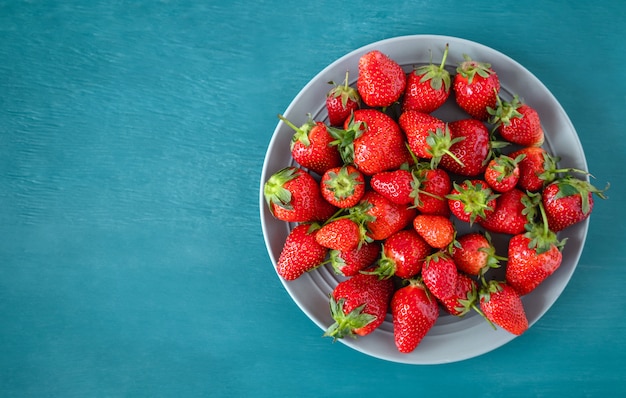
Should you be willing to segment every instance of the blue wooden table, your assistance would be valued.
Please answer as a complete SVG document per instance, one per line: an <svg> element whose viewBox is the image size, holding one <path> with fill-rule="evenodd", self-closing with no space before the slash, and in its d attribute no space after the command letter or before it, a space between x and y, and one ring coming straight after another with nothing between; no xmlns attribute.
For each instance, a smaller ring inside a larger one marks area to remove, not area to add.
<svg viewBox="0 0 626 398"><path fill-rule="evenodd" d="M624 226L624 132L626 37L623 27L626 4L621 0L600 2L508 1L466 9L467 1L369 2L314 1L309 3L266 1L139 1L29 2L0 0L0 397L155 397L164 396L267 397L390 396L394 394L457 396L613 396L626 392L625 370L626 347ZM321 337L322 331L299 310L281 285L264 246L258 208L259 180L265 152L280 113L315 74L340 56L368 43L396 36L427 33L457 36L480 42L514 58L541 79L568 112L583 145L589 167L600 187L610 181L609 199L596 204L579 266L557 303L527 333L493 352L461 362L434 366L410 366L375 359Z"/></svg>

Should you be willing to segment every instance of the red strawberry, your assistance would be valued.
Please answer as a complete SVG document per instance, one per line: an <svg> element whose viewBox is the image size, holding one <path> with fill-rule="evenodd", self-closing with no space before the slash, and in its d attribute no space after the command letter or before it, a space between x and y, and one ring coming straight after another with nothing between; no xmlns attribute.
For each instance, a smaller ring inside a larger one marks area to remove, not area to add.
<svg viewBox="0 0 626 398"><path fill-rule="evenodd" d="M502 233L514 235L525 231L525 227L534 216L532 209L533 204L532 201L526 193L516 188L509 191L504 192L496 199L495 210L484 219L478 220L478 224L488 231L496 233Z"/></svg>
<svg viewBox="0 0 626 398"><path fill-rule="evenodd" d="M330 263L334 269L335 273L346 276L354 276L374 263L377 259L381 251L381 245L377 242L365 243L350 252L343 252L336 250L330 250Z"/></svg>
<svg viewBox="0 0 626 398"><path fill-rule="evenodd" d="M451 211L459 220L473 224L475 221L484 219L490 215L494 210L496 205L496 199L498 195L494 194L486 182L482 180L474 179L472 180L466 180L460 184L454 183L452 191L446 196L448 200L448 204Z"/></svg>
<svg viewBox="0 0 626 398"><path fill-rule="evenodd" d="M330 303L331 314L335 322L325 331L325 336L333 337L335 340L341 338L363 336L372 332L383 323L389 306L394 287L391 279L379 279L376 275L358 274L338 284L332 292Z"/></svg>
<svg viewBox="0 0 626 398"><path fill-rule="evenodd" d="M402 106L402 111L411 110L427 113L431 113L445 103L449 96L451 83L450 73L445 69L445 62L447 57L449 46L446 45L443 55L442 61L440 65L431 64L417 67L407 76L407 85L405 89Z"/></svg>
<svg viewBox="0 0 626 398"><path fill-rule="evenodd" d="M488 63L477 62L472 60L469 56L464 55L465 61L460 64L457 68L457 73L454 79L453 87L457 104L471 116L476 119L486 121L489 117L488 108L495 108L500 88L500 83L497 75Z"/></svg>
<svg viewBox="0 0 626 398"><path fill-rule="evenodd" d="M286 280L294 280L309 271L317 267L323 263L327 255L328 249L318 244L315 238L317 230L311 230L311 225L301 224L293 229L289 234L285 242L277 263L277 273Z"/></svg>
<svg viewBox="0 0 626 398"><path fill-rule="evenodd" d="M359 109L353 113L353 117L346 122L346 131L357 131L351 145L352 153L344 158L345 163L354 163L361 172L369 176L379 172L396 169L403 164L411 161L411 156L405 144L405 137L395 120L384 113L374 109ZM347 147L350 153L349 137L348 142L342 143L341 147ZM342 153L347 152L341 148Z"/></svg>
<svg viewBox="0 0 626 398"><path fill-rule="evenodd" d="M438 299L444 301L449 299L455 295L458 279L458 271L453 259L447 253L439 251L426 258L422 268L422 274L423 282L431 293Z"/></svg>
<svg viewBox="0 0 626 398"><path fill-rule="evenodd" d="M462 316L471 310L475 304L477 297L477 284L475 280L468 276L459 272L455 292L451 297L440 301L446 311L450 314L456 316Z"/></svg>
<svg viewBox="0 0 626 398"><path fill-rule="evenodd" d="M310 119L299 128L281 115L277 115L281 120L295 131L290 146L293 159L302 166L320 175L330 168L339 166L343 164L340 154L337 147L330 144L334 141L334 137L330 134L329 129L323 122L316 122Z"/></svg>
<svg viewBox="0 0 626 398"><path fill-rule="evenodd" d="M431 247L413 230L406 229L396 232L385 240L382 247L382 254L377 266L372 272L383 278L388 278L394 275L403 278L412 278L420 272L424 259L431 253Z"/></svg>
<svg viewBox="0 0 626 398"><path fill-rule="evenodd" d="M420 343L424 337L434 325L439 315L439 308L436 300L430 296L423 284L416 280L411 280L408 285L397 290L394 294L391 301L391 311L393 319L394 333L394 339L397 349L403 353L408 353L413 351Z"/></svg>
<svg viewBox="0 0 626 398"><path fill-rule="evenodd" d="M492 280L488 284L485 288L481 289L479 296L480 309L485 318L491 323L496 325L513 334L520 335L524 333L528 328L528 322L521 298L514 288L507 284Z"/></svg>
<svg viewBox="0 0 626 398"><path fill-rule="evenodd" d="M516 187L519 180L520 171L519 164L525 157L523 153L514 158L504 155L500 155L493 159L489 162L484 176L485 180L494 191L501 192L508 191Z"/></svg>
<svg viewBox="0 0 626 398"><path fill-rule="evenodd" d="M462 140L464 138L458 138L453 140L445 122L432 115L416 111L411 110L401 113L398 123L406 136L408 145L413 154L419 158L431 160L431 168L436 168L444 154L452 155L449 150L453 144Z"/></svg>
<svg viewBox="0 0 626 398"><path fill-rule="evenodd" d="M540 147L526 147L509 154L509 157L515 159L522 155L526 155L518 164L520 172L518 184L518 187L525 191L536 192L542 189L543 186L553 181L556 177L556 165L557 159L549 154L546 150Z"/></svg>
<svg viewBox="0 0 626 398"><path fill-rule="evenodd" d="M349 72L346 72L345 80L343 85L336 85L332 81L328 83L335 85L327 94L325 105L328 113L329 121L330 125L335 126L341 126L345 120L349 118L352 112L360 107L360 97L357 90L354 88L349 86L348 82Z"/></svg>
<svg viewBox="0 0 626 398"><path fill-rule="evenodd" d="M348 252L356 248L365 241L365 231L357 223L350 219L346 218L340 218L331 221L320 228L317 232L316 239L319 244L327 248Z"/></svg>
<svg viewBox="0 0 626 398"><path fill-rule="evenodd" d="M413 174L415 178L413 186L413 190L414 204L416 208L420 213L438 215L448 217L450 213L446 197L450 192L452 188L452 183L448 174L445 170L438 168L434 169L424 168L418 168Z"/></svg>
<svg viewBox="0 0 626 398"><path fill-rule="evenodd" d="M546 212L548 224L550 230L557 232L582 221L589 217L593 209L594 204L593 195L594 193L604 200L606 198L605 194L587 181L568 176L560 179L556 180L545 187L543 191L542 198L543 205Z"/></svg>
<svg viewBox="0 0 626 398"><path fill-rule="evenodd" d="M353 217L364 219L364 224L368 231L367 235L374 240L383 240L395 233L403 229L412 222L416 214L416 210L403 205L395 204L378 193L374 191L367 191L364 196L360 204L351 209Z"/></svg>
<svg viewBox="0 0 626 398"><path fill-rule="evenodd" d="M494 124L496 130L504 140L516 144L523 146L541 146L544 141L544 133L538 113L535 109L521 102L516 94L511 102L503 101L498 97L496 109L488 109L491 116L490 123Z"/></svg>
<svg viewBox="0 0 626 398"><path fill-rule="evenodd" d="M443 249L449 246L455 240L456 231L452 221L447 217L438 215L424 214L418 214L413 221L413 226L415 230L432 248Z"/></svg>
<svg viewBox="0 0 626 398"><path fill-rule="evenodd" d="M365 183L363 174L355 167L351 165L344 165L344 166L328 169L322 176L320 187L322 196L330 203L335 206L341 208L348 208L354 206L360 201L365 191Z"/></svg>
<svg viewBox="0 0 626 398"><path fill-rule="evenodd" d="M489 235L476 232L471 232L457 238L457 241L453 247L451 255L456 265L459 270L473 276L483 276L489 270L500 266L500 260L506 260L506 259L496 255L496 250L491 241Z"/></svg>
<svg viewBox="0 0 626 398"><path fill-rule="evenodd" d="M357 82L357 89L364 103L370 107L388 107L398 100L405 90L406 84L406 78L405 73L399 64L391 58L377 50L373 50L361 56L358 64L359 76Z"/></svg>
<svg viewBox="0 0 626 398"><path fill-rule="evenodd" d="M413 182L414 178L411 172L405 169L397 169L397 170L381 172L374 174L369 182L372 189L396 204L406 205L413 202L413 199L411 195L413 191Z"/></svg>
<svg viewBox="0 0 626 398"><path fill-rule="evenodd" d="M449 150L454 156L446 154L441 157L440 166L449 171L460 175L473 177L483 173L489 160L490 154L490 133L486 126L481 122L475 119L463 119L448 123L448 125L452 139L456 140L462 137L460 141L454 143Z"/></svg>
<svg viewBox="0 0 626 398"><path fill-rule="evenodd" d="M533 290L559 267L562 261L562 254L560 250L561 243L557 242L554 233L542 231L538 233L536 230L541 230L541 224L533 230L525 234L519 234L512 237L509 242L508 251L508 261L506 269L506 281L511 286L521 295L528 294Z"/></svg>
<svg viewBox="0 0 626 398"><path fill-rule="evenodd" d="M279 220L290 222L300 222L323 221L331 217L335 213L336 208L322 198L318 182L307 172L297 167L286 167L272 175L264 185L264 196L271 213Z"/></svg>

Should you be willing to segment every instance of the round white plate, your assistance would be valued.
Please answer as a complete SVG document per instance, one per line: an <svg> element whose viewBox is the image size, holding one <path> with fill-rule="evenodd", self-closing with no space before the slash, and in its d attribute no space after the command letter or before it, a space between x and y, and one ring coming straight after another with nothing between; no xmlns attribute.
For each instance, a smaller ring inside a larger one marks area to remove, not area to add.
<svg viewBox="0 0 626 398"><path fill-rule="evenodd" d="M435 64L440 63L445 45L449 43L449 52L446 64L451 73L463 59L463 54L468 54L475 60L490 63L500 78L502 89L500 96L509 100L515 93L526 103L537 110L541 118L546 138L544 146L551 153L561 158L560 166L588 170L583 150L573 125L562 107L544 84L520 64L500 52L475 42L453 37L430 35L413 35L388 39L370 44L351 52L332 63L311 80L298 94L283 114L288 119L298 125L304 124L310 113L315 120L328 121L324 103L326 94L330 88L328 81L343 82L346 71L350 72L351 84L355 83L358 73L358 59L365 53L376 49L390 56L408 72L417 64L427 64L432 59ZM390 314L378 329L369 335L355 339L339 340L352 348L368 355L390 361L412 364L434 364L454 362L478 356L497 348L512 340L515 336L499 328L495 330L477 314L473 313L461 318L442 313L435 325L414 351L408 354L399 353L394 344L392 320ZM294 164L288 147L294 131L280 121L272 137L265 157L260 184L260 214L265 243L274 268L286 238L293 225L272 218L263 199L263 185L273 173L286 166ZM588 220L569 228L559 234L559 238L568 238L560 268L531 293L522 298L530 325L532 325L552 306L564 289L575 269L582 251L588 227ZM294 281L286 281L279 277L287 291L305 314L323 330L333 323L329 310L328 296L341 279L328 268L322 267L306 274ZM447 121L468 117L449 100L435 115ZM500 255L506 256L506 240L493 240Z"/></svg>

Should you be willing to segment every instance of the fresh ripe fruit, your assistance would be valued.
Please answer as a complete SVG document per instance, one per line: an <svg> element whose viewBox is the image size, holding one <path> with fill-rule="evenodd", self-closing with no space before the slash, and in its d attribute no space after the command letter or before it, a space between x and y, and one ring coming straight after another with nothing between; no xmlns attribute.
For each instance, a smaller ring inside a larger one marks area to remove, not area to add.
<svg viewBox="0 0 626 398"><path fill-rule="evenodd" d="M320 188L322 196L330 203L335 206L341 208L348 208L357 204L362 197L365 191L365 182L363 174L355 167L351 165L345 165L339 167L331 168L324 173L321 180Z"/></svg>
<svg viewBox="0 0 626 398"><path fill-rule="evenodd" d="M438 165L443 155L446 154L453 156L449 150L453 144L462 140L464 138L459 138L453 140L445 122L432 115L416 111L409 110L402 113L398 119L399 126L406 136L408 146L412 153L419 158L424 159L429 159L431 164L431 168L435 169Z"/></svg>
<svg viewBox="0 0 626 398"><path fill-rule="evenodd" d="M411 161L411 156L405 144L405 137L397 123L389 116L375 109L359 109L353 113L352 118L346 122L346 130L351 131L357 130L352 141L352 154L344 157L346 163L353 163L364 174L370 176L379 172L397 169L403 164ZM341 143L342 147L350 148L350 143Z"/></svg>
<svg viewBox="0 0 626 398"><path fill-rule="evenodd" d="M295 131L290 144L291 153L294 160L300 165L320 175L330 168L339 166L343 164L340 154L337 147L332 145L334 138L329 131L329 127L322 122L316 122L310 118L305 124L298 128L291 122L281 115L277 115L281 120Z"/></svg>
<svg viewBox="0 0 626 398"><path fill-rule="evenodd" d="M337 339L348 337L364 336L372 332L383 323L389 306L394 287L391 279L380 279L375 275L359 273L340 283L336 286L331 295L330 304L331 315L335 321L326 331L324 335Z"/></svg>
<svg viewBox="0 0 626 398"><path fill-rule="evenodd" d="M367 191L364 196L360 204L351 209L352 215L358 219L364 219L364 224L368 231L367 235L374 240L383 240L395 233L403 229L412 222L416 214L416 210L403 205L395 204L378 193L374 191Z"/></svg>
<svg viewBox="0 0 626 398"><path fill-rule="evenodd" d="M519 98L516 94L511 102L503 101L498 97L496 109L488 109L491 117L489 122L495 125L495 129L503 139L509 142L523 146L541 146L544 141L544 133L538 113L534 108L520 102Z"/></svg>
<svg viewBox="0 0 626 398"><path fill-rule="evenodd" d="M525 156L518 164L520 172L518 184L519 188L526 191L535 192L539 191L547 184L553 181L556 177L556 163L557 159L549 154L546 150L540 147L525 147L508 155L514 159L523 154Z"/></svg>
<svg viewBox="0 0 626 398"><path fill-rule="evenodd" d="M362 100L368 107L387 107L399 100L405 89L406 85L406 78L405 73L398 63L376 49L361 56L358 65L359 76L357 82L357 89Z"/></svg>
<svg viewBox="0 0 626 398"><path fill-rule="evenodd" d="M415 177L413 187L413 202L415 207L420 213L438 215L448 217L450 212L446 197L450 192L452 188L452 183L449 174L444 170L440 168L433 169L427 168L419 168L412 174Z"/></svg>
<svg viewBox="0 0 626 398"><path fill-rule="evenodd" d="M402 111L415 110L420 112L429 113L433 112L445 103L448 98L450 93L451 81L450 73L445 69L445 62L447 57L449 46L446 45L440 65L429 64L417 67L407 76L407 81L402 104Z"/></svg>
<svg viewBox="0 0 626 398"><path fill-rule="evenodd" d="M323 263L329 250L321 245L315 240L317 229L310 230L312 226L305 224L300 224L293 229L289 234L283 246L281 253L277 262L277 273L286 280L290 281L296 279L305 273L317 267Z"/></svg>
<svg viewBox="0 0 626 398"><path fill-rule="evenodd" d="M489 131L483 123L475 119L463 119L448 123L450 134L453 140L462 139L454 143L449 149L454 156L446 154L441 157L440 166L449 171L464 176L474 177L483 173L490 158L491 148Z"/></svg>
<svg viewBox="0 0 626 398"><path fill-rule="evenodd" d="M430 296L423 284L416 280L411 280L408 285L400 288L393 295L391 302L391 311L393 319L394 333L394 339L397 349L402 353L408 353L413 351L420 343L424 337L434 325L439 315L439 308L436 300Z"/></svg>
<svg viewBox="0 0 626 398"><path fill-rule="evenodd" d="M539 238L531 231L525 234L519 234L512 237L509 242L508 251L508 261L506 269L506 281L511 286L521 295L526 295L532 291L558 268L562 261L562 254L559 248L559 244L556 239L553 233L548 234L549 239ZM537 244L534 239L544 239Z"/></svg>
<svg viewBox="0 0 626 398"><path fill-rule="evenodd" d="M336 250L331 250L329 255L330 263L336 273L345 276L353 276L370 266L377 260L381 250L381 245L377 242L365 242L360 246L349 252L343 252Z"/></svg>
<svg viewBox="0 0 626 398"><path fill-rule="evenodd" d="M528 322L520 295L512 287L507 284L492 280L480 291L479 296L480 309L485 318L491 323L500 327L515 335L522 335L528 328Z"/></svg>
<svg viewBox="0 0 626 398"><path fill-rule="evenodd" d="M412 174L409 170L401 169L396 170L381 172L374 174L370 180L370 185L372 189L396 204L406 205L413 202L411 195L413 191L413 182L414 178Z"/></svg>
<svg viewBox="0 0 626 398"><path fill-rule="evenodd" d="M348 84L349 73L347 71L343 85L337 85L333 82L328 82L334 86L327 94L325 105L328 113L329 121L330 125L335 126L341 126L345 120L349 118L352 112L360 107L360 97L357 90Z"/></svg>
<svg viewBox="0 0 626 398"><path fill-rule="evenodd" d="M321 227L317 232L316 239L319 244L327 248L348 252L356 248L365 241L365 231L355 222L348 218L341 218L330 221Z"/></svg>
<svg viewBox="0 0 626 398"><path fill-rule="evenodd" d="M500 83L496 72L492 69L490 64L486 63L473 61L469 56L464 55L465 61L460 64L457 68L457 73L454 78L453 87L457 104L471 116L476 119L484 121L489 118L488 108L495 108L500 88Z"/></svg>
<svg viewBox="0 0 626 398"><path fill-rule="evenodd" d="M491 242L489 236L482 233L475 232L471 232L457 238L455 244L452 249L451 255L459 271L474 276L483 276L488 270L500 267L500 260L505 260L504 258L497 256L495 248Z"/></svg>
<svg viewBox="0 0 626 398"><path fill-rule="evenodd" d="M542 198L544 208L547 216L548 225L551 231L557 232L586 219L590 216L594 206L593 193L597 194L602 199L606 198L603 193L588 182L571 176L567 176L556 180L548 185L543 189Z"/></svg>
<svg viewBox="0 0 626 398"><path fill-rule="evenodd" d="M483 220L478 220L478 224L489 232L509 234L513 235L521 233L525 231L525 227L532 219L534 214L532 201L526 193L516 188L509 191L501 193L496 200L495 211L490 214Z"/></svg>
<svg viewBox="0 0 626 398"><path fill-rule="evenodd" d="M264 196L270 211L276 218L283 221L292 222L324 221L331 217L337 209L329 203L322 197L318 182L308 173L300 168L291 166L280 170L272 175L264 185Z"/></svg>
<svg viewBox="0 0 626 398"><path fill-rule="evenodd" d="M520 154L515 159L502 154L490 160L485 171L484 179L494 191L501 192L506 192L516 187L519 180L520 171L519 166L519 162L525 158L525 154Z"/></svg>
<svg viewBox="0 0 626 398"><path fill-rule="evenodd" d="M458 278L458 272L457 267L450 255L443 251L439 251L426 258L422 267L422 276L424 284L433 295L438 299L443 301L448 299L455 295Z"/></svg>
<svg viewBox="0 0 626 398"><path fill-rule="evenodd" d="M450 314L456 316L462 316L469 312L476 303L477 297L477 291L478 289L476 281L467 275L459 272L455 292L455 294L448 298L440 301L444 309Z"/></svg>
<svg viewBox="0 0 626 398"><path fill-rule="evenodd" d="M413 230L405 229L395 233L387 238L382 245L382 254L375 269L372 272L382 278L388 278L394 275L398 277L408 279L413 277L421 271L422 264L424 260L431 252L431 247Z"/></svg>
<svg viewBox="0 0 626 398"><path fill-rule="evenodd" d="M496 198L499 196L494 193L485 181L476 179L466 180L459 184L455 182L449 195L446 196L451 213L456 216L459 220L472 224L477 221L484 219L493 212L496 206Z"/></svg>
<svg viewBox="0 0 626 398"><path fill-rule="evenodd" d="M418 214L413 220L413 226L415 230L432 248L443 249L449 246L455 240L456 230L451 220L447 217L438 215L424 214Z"/></svg>

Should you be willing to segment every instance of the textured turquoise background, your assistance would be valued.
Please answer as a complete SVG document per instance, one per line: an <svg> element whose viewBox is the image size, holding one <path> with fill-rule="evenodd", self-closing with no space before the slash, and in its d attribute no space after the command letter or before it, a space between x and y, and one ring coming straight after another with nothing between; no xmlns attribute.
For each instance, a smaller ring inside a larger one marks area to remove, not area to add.
<svg viewBox="0 0 626 398"><path fill-rule="evenodd" d="M626 152L623 117L626 104L624 2L506 1L485 4L456 1L308 1L201 1L0 1L0 397L158 397L162 396L269 397L389 396L393 394L492 397L615 396L626 391L624 368L626 349L624 225L624 168L620 161ZM611 181L610 199L596 204L580 264L565 292L548 313L523 336L489 354L463 362L437 366L408 366L381 361L321 338L321 331L292 303L273 270L262 239L258 205L258 187L263 158L279 113L316 73L343 54L374 41L395 36L424 33L452 35L480 42L513 57L541 79L563 105L580 135L589 166L599 186Z"/></svg>

